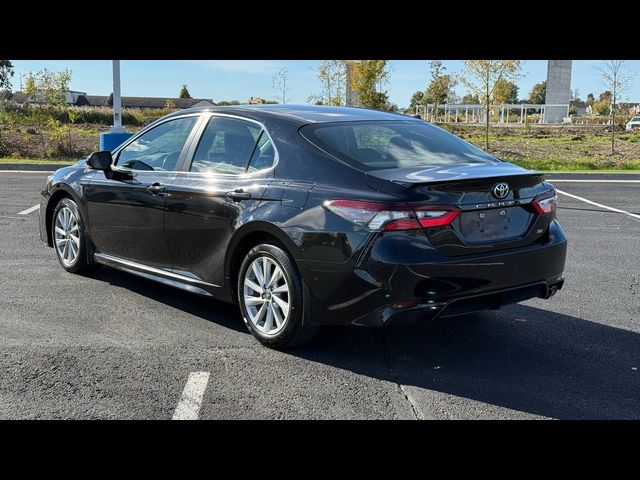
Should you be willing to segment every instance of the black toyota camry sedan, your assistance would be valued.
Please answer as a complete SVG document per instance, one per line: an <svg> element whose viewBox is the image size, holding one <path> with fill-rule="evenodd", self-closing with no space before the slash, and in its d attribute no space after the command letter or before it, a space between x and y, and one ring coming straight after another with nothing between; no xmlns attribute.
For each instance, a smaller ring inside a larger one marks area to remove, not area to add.
<svg viewBox="0 0 640 480"><path fill-rule="evenodd" d="M298 345L310 339L322 324L382 326L411 315L426 321L487 309L535 297L548 298L562 287L567 241L556 217L557 194L541 173L523 169L494 157L438 127L412 117L363 109L321 106L266 105L198 108L175 112L151 124L111 152L96 152L73 166L62 168L49 177L42 191L40 210L40 237L53 248L61 265L68 272L81 273L101 264L182 289L239 305L247 329L263 344L277 348Z"/></svg>

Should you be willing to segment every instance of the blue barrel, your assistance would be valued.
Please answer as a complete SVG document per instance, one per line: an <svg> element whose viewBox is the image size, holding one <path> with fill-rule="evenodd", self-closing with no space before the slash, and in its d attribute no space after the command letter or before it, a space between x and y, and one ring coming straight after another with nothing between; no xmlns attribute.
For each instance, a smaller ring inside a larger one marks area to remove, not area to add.
<svg viewBox="0 0 640 480"><path fill-rule="evenodd" d="M109 132L100 134L99 149L101 151L113 151L124 142L134 134L130 133L116 133Z"/></svg>

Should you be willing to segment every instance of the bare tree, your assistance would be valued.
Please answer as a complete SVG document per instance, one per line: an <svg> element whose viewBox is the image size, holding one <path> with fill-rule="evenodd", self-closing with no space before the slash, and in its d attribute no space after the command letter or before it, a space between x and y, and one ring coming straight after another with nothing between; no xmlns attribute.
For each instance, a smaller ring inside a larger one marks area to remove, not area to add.
<svg viewBox="0 0 640 480"><path fill-rule="evenodd" d="M490 100L497 84L502 80L507 80L512 81L518 78L518 73L520 69L520 60L464 60L465 69L461 79L462 83L473 93L475 93L484 100L486 115L485 148L489 147Z"/></svg>
<svg viewBox="0 0 640 480"><path fill-rule="evenodd" d="M601 74L603 83L608 90L612 92L611 105L612 124L611 133L611 153L615 155L615 114L618 100L622 98L627 90L630 86L633 78L633 73L627 70L627 66L628 62L624 60L603 60L601 66L595 67Z"/></svg>
<svg viewBox="0 0 640 480"><path fill-rule="evenodd" d="M309 102L318 104L339 106L345 104L346 84L346 64L344 60L326 60L321 62L317 69L317 75L321 85L321 93L312 95L308 99Z"/></svg>
<svg viewBox="0 0 640 480"><path fill-rule="evenodd" d="M273 75L272 80L272 86L277 93L277 98L280 103L285 104L289 102L292 97L288 95L289 91L288 78L288 71L286 67L282 67L278 72Z"/></svg>

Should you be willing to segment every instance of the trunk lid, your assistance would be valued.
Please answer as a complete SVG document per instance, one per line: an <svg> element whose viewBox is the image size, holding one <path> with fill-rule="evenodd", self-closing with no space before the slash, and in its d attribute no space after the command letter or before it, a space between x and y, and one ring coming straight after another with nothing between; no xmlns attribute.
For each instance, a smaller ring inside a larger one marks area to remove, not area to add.
<svg viewBox="0 0 640 480"><path fill-rule="evenodd" d="M453 205L461 211L449 227L426 228L425 232L436 249L445 255L464 255L516 247L542 241L552 219L552 215L538 215L531 207L531 200L553 187L544 181L544 175L539 172L530 171L506 162L476 163L428 167L412 167L367 171L367 183L374 189L396 195L410 202L438 205Z"/></svg>

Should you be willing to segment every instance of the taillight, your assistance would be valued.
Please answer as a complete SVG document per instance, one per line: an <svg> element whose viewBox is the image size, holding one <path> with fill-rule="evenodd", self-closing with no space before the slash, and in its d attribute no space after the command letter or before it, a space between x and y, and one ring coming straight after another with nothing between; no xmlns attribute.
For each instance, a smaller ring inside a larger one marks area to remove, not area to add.
<svg viewBox="0 0 640 480"><path fill-rule="evenodd" d="M537 214L544 214L555 213L556 211L558 200L555 190L551 190L538 196L533 200L531 204Z"/></svg>
<svg viewBox="0 0 640 480"><path fill-rule="evenodd" d="M407 204L393 204L348 200L328 200L324 202L324 207L330 211L358 225L373 231L411 230L423 227L432 227L449 225L457 215L458 211L441 207L421 206L413 207Z"/></svg>

